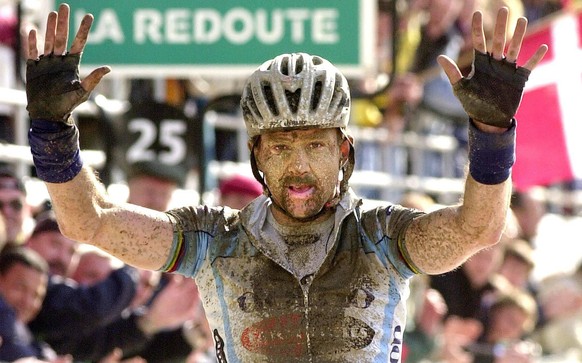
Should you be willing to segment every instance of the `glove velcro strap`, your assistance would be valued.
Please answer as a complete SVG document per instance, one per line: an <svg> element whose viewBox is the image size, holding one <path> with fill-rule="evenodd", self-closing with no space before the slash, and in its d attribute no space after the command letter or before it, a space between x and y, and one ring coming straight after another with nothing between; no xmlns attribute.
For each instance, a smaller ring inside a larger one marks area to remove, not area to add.
<svg viewBox="0 0 582 363"><path fill-rule="evenodd" d="M43 120L32 120L28 136L37 175L42 181L53 183L63 183L71 180L79 173L83 165L80 155L79 144L79 133L77 127L72 123L67 123Z"/></svg>
<svg viewBox="0 0 582 363"><path fill-rule="evenodd" d="M499 134L485 132L478 129L471 119L469 123L469 170L472 177L478 182L482 184L492 185L501 183L508 179L511 173L512 167L515 161L515 150L516 120L512 118L512 123L509 129L503 133Z"/></svg>

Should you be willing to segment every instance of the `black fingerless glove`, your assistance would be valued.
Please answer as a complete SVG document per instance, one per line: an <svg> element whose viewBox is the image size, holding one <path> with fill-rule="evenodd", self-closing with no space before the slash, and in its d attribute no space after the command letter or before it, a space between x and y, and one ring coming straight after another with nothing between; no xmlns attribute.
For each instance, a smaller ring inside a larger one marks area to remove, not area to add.
<svg viewBox="0 0 582 363"><path fill-rule="evenodd" d="M40 119L53 121L72 122L69 116L75 107L88 99L90 93L83 89L79 77L78 65L82 54L69 54L58 56L52 55L42 56L37 60L27 60L26 79L27 109L31 119Z"/></svg>
<svg viewBox="0 0 582 363"><path fill-rule="evenodd" d="M508 128L512 125L512 120L521 101L524 87L531 72L527 69L505 60L496 60L489 53L485 54L475 51L471 73L452 86L453 90L466 112L471 118L493 126Z"/></svg>

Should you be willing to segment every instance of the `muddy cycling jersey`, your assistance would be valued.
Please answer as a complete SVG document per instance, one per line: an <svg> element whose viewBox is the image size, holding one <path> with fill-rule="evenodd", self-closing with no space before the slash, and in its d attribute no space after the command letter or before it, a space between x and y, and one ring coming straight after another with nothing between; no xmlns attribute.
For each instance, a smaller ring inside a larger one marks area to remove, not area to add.
<svg viewBox="0 0 582 363"><path fill-rule="evenodd" d="M170 256L162 270L179 273L196 279L210 325L213 330L218 362L400 362L402 339L406 316L405 303L409 293L408 281L415 273L414 268L405 260L404 233L408 225L420 212L394 205L388 205L365 210L362 202L350 191L344 197L336 209L333 231L333 245L316 273L298 278L279 264L263 240L258 237L265 222L270 200L262 195L240 212L226 208L188 207L169 211L168 215L174 224L174 240Z"/></svg>

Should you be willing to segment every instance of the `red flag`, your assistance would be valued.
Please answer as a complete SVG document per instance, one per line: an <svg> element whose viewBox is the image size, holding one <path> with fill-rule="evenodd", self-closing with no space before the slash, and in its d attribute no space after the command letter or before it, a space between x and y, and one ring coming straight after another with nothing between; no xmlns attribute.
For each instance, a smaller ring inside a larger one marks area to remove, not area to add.
<svg viewBox="0 0 582 363"><path fill-rule="evenodd" d="M582 12L568 12L555 17L533 28L524 39L518 63L522 64L544 43L549 46L548 52L542 61L533 71L526 85L524 96L516 117L518 121L517 142L517 160L513 170L513 179L516 189L523 190L536 185L545 185L582 178Z"/></svg>

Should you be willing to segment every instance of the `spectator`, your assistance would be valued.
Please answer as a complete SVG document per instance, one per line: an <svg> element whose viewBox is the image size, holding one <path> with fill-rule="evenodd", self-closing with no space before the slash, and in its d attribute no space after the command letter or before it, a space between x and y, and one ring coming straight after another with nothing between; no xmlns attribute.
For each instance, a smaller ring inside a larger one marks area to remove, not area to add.
<svg viewBox="0 0 582 363"><path fill-rule="evenodd" d="M575 274L567 273L558 273L547 277L540 281L538 299L545 318L544 324L536 329L534 336L535 340L541 344L543 353L547 355L554 355L571 354L579 360L575 361L582 361L582 279Z"/></svg>
<svg viewBox="0 0 582 363"><path fill-rule="evenodd" d="M26 245L37 253L45 260L49 267L49 281L47 289L47 294L40 311L36 318L28 324L35 336L42 337L48 343L60 354L70 354L77 338L91 332L116 320L129 305L135 295L138 277L135 268L125 266L112 272L105 280L98 284L90 286L82 286L67 278L74 269L77 263L77 242L63 236L53 213L49 211L41 215Z"/></svg>
<svg viewBox="0 0 582 363"><path fill-rule="evenodd" d="M198 314L199 301L197 288L192 280L176 276L169 277L164 288L154 293L160 277L159 272L140 269L140 282L137 293L128 308L124 310L120 317L111 323L87 333L78 335L70 341L70 349L76 359L96 361L120 354L133 359L142 359L152 362L183 361L193 349L190 345L184 343L186 339L175 339L173 331L183 332L178 327ZM159 339L162 332L172 332L171 339ZM141 357L141 354L148 354L148 357Z"/></svg>
<svg viewBox="0 0 582 363"><path fill-rule="evenodd" d="M528 292L518 289L514 289L510 292L501 294L497 296L488 313L488 323L483 335L477 342L467 346L467 350L473 353L474 357L473 363L532 363L541 353L539 346L531 341L525 339L533 330L537 316L537 307L534 299Z"/></svg>
<svg viewBox="0 0 582 363"><path fill-rule="evenodd" d="M523 239L529 242L533 246L535 238L537 234L538 226L546 211L544 204L535 195L536 189L531 189L527 191L515 191L512 195L510 206L518 222L519 228L519 236Z"/></svg>
<svg viewBox="0 0 582 363"><path fill-rule="evenodd" d="M122 262L109 254L93 246L85 244L81 244L78 249L79 257L77 265L71 274L71 278L81 285L89 286L105 280L113 271L123 266L123 262Z"/></svg>
<svg viewBox="0 0 582 363"><path fill-rule="evenodd" d="M218 205L223 206L227 206L234 209L241 209L264 192L262 186L256 179L241 174L237 174L232 176L228 177L221 181L219 188L219 200Z"/></svg>
<svg viewBox="0 0 582 363"><path fill-rule="evenodd" d="M129 193L127 202L130 203L160 211L164 211L168 209L173 193L180 185L184 183L185 173L182 168L169 166L158 162L138 162L130 165L127 178Z"/></svg>
<svg viewBox="0 0 582 363"><path fill-rule="evenodd" d="M22 244L28 236L29 232L26 227L26 222L31 220L32 213L31 208L26 199L27 193L23 182L9 166L3 165L0 168L0 211L4 218L6 226L7 244L13 246Z"/></svg>
<svg viewBox="0 0 582 363"><path fill-rule="evenodd" d="M488 249L483 250L478 253L465 262L460 268L446 274L431 276L430 281L430 286L440 292L445 300L448 308L448 316L453 315L463 318L471 318L483 321L485 317L485 309L489 304L491 298L496 290L491 278L498 269L501 261L503 250L499 244Z"/></svg>
<svg viewBox="0 0 582 363"><path fill-rule="evenodd" d="M531 276L535 263L533 256L533 248L528 242L522 239L517 238L507 241L504 248L502 261L498 271L498 273L507 279L514 287L535 293L535 288Z"/></svg>
<svg viewBox="0 0 582 363"><path fill-rule="evenodd" d="M49 211L42 214L37 217L37 221L32 233L26 242L27 246L39 253L48 264L50 274L65 278L70 276L70 274L75 268L78 262L78 255L77 253L78 243L66 237L61 233L57 222L52 212Z"/></svg>
<svg viewBox="0 0 582 363"><path fill-rule="evenodd" d="M454 315L447 318L444 324L438 348L433 356L434 361L448 363L472 363L473 358L472 354L466 351L466 347L475 342L483 332L483 326L481 322L472 318L462 318Z"/></svg>
<svg viewBox="0 0 582 363"><path fill-rule="evenodd" d="M11 361L26 357L34 357L40 359L52 360L56 358L55 352L47 345L34 339L26 324L32 320L40 310L46 291L48 276L48 267L45 261L33 251L24 247L14 247L4 251L0 256L0 336L2 340L0 347L0 360Z"/></svg>

